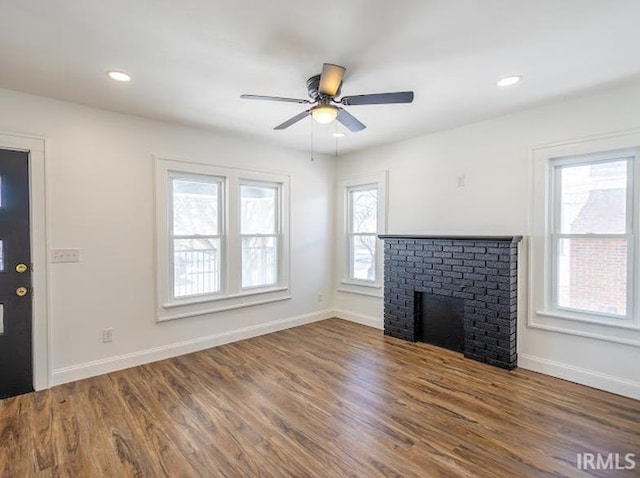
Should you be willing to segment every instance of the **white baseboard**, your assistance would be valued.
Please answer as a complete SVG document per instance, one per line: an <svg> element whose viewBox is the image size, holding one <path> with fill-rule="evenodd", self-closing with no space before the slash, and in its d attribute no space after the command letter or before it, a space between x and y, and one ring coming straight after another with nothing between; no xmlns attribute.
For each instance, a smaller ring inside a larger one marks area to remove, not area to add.
<svg viewBox="0 0 640 478"><path fill-rule="evenodd" d="M83 379L140 365L190 353L237 341L246 339L334 317L334 310L325 310L290 318L277 320L181 342L89 362L54 370L52 376L52 386Z"/></svg>
<svg viewBox="0 0 640 478"><path fill-rule="evenodd" d="M534 371L566 380L635 399L640 400L640 382L612 376L562 363L524 354L518 354L518 366L521 368Z"/></svg>
<svg viewBox="0 0 640 478"><path fill-rule="evenodd" d="M384 319L353 312L345 310L335 310L334 315L339 318L363 325L383 330L384 326Z"/></svg>

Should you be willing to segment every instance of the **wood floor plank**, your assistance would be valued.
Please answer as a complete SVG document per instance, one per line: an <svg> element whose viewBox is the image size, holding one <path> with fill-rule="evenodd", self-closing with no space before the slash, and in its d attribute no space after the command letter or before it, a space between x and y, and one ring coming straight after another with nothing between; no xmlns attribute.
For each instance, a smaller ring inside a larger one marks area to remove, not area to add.
<svg viewBox="0 0 640 478"><path fill-rule="evenodd" d="M28 412L31 408L33 401L31 394L24 394L13 397L2 399L0 399L0 420L6 418L11 417Z"/></svg>
<svg viewBox="0 0 640 478"><path fill-rule="evenodd" d="M576 468L577 453L636 453L638 468L620 476L640 475L640 402L524 370L506 371L464 359L460 354L419 343L409 343L383 336L382 332L335 318L256 338L0 401L0 477L158 477L162 476L279 477L529 477L581 476ZM589 470L583 476L610 476L608 471Z"/></svg>
<svg viewBox="0 0 640 478"><path fill-rule="evenodd" d="M210 382L201 382L195 376L188 382L197 389L208 390L211 395L215 395L216 407L220 410L210 409L209 413L217 414L221 411L220 422L231 435L235 441L241 441L237 456L242 464L253 467L252 473L256 474L263 464L271 464L277 466L268 455L257 461L241 451L247 448L252 448L260 450L269 448L268 444L274 432L280 432L285 440L301 440L305 445L307 442L302 435L295 435L295 431L278 419L278 414L273 411L273 405L268 398L272 390L263 393L255 389L247 374L243 372L225 387L214 388ZM208 357L192 357L196 361L191 363L187 370L199 370L205 375L207 370L213 366ZM306 446L300 447L297 442L298 454L302 456L306 465L322 466L323 462L316 459ZM206 409L208 404L201 401L200 396L194 390L194 395L200 409ZM258 403L251 399L259 397Z"/></svg>
<svg viewBox="0 0 640 478"><path fill-rule="evenodd" d="M180 357L167 362L162 375L163 382L177 392L180 401L194 420L201 434L209 437L209 443L203 443L203 452L215 455L220 470L227 476L254 476L259 473L260 467L245 450L254 448L257 441L251 428L244 428L237 425L234 419L235 409L234 404L227 403L221 396L218 390L207 388L207 381L201 382L193 371L181 365L186 358ZM239 429L243 433L238 433L235 429Z"/></svg>
<svg viewBox="0 0 640 478"><path fill-rule="evenodd" d="M57 463L53 471L53 476L70 477L99 475L108 477L109 471L120 469L120 463L116 452L111 443L111 435L105 427L106 423L97 420L92 408L87 391L92 381L81 381L56 387L51 390L53 409L53 444L57 459Z"/></svg>
<svg viewBox="0 0 640 478"><path fill-rule="evenodd" d="M35 462L39 471L41 471L52 468L56 465L55 456L52 444L53 416L53 407L51 401L51 392L48 390L33 393L31 412L26 415L28 416Z"/></svg>
<svg viewBox="0 0 640 478"><path fill-rule="evenodd" d="M110 452L115 452L119 463L116 469L123 476L166 476L156 458L157 450L151 447L146 437L145 430L136 426L132 416L125 407L125 399L120 395L107 376L100 376L87 381L86 386L87 402L93 413L94 423L86 424L90 426L98 424L103 430L102 437L107 440L110 447Z"/></svg>
<svg viewBox="0 0 640 478"><path fill-rule="evenodd" d="M0 476L5 477L26 477L35 476L38 470L34 458L33 449L31 445L29 422L27 416L22 414L0 419Z"/></svg>
<svg viewBox="0 0 640 478"><path fill-rule="evenodd" d="M115 388L133 417L133 426L144 431L144 435L149 444L146 450L158 464L166 476L202 476L199 470L193 466L185 456L192 455L194 450L189 443L183 443L181 447L174 446L179 442L180 434L171 419L167 417L154 399L144 393L134 385L135 377L130 373L126 371L111 374L110 378Z"/></svg>

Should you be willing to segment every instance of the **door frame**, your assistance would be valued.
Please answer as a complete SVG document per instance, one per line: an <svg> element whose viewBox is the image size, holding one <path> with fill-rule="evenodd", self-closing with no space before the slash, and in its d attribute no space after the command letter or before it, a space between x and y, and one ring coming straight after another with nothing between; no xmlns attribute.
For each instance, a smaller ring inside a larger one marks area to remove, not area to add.
<svg viewBox="0 0 640 478"><path fill-rule="evenodd" d="M40 137L11 133L0 132L0 149L24 151L29 152L30 223L32 274L32 335L33 357L33 386L36 391L49 388L51 382L51 330L49 320L49 291L47 246L48 228L46 211L47 199L47 194L45 168L45 139Z"/></svg>

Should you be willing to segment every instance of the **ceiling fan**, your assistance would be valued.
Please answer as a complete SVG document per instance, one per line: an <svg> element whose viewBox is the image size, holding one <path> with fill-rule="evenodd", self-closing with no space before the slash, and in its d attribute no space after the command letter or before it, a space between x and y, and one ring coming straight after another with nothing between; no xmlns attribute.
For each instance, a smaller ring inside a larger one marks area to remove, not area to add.
<svg viewBox="0 0 640 478"><path fill-rule="evenodd" d="M412 103L414 96L413 91L346 96L339 99L335 98L340 94L343 78L346 68L334 64L324 63L321 74L310 77L306 83L310 100L304 99L243 94L240 98L247 99L275 101L315 105L273 128L277 130L283 130L300 121L310 115L319 123L324 124L337 120L352 132L358 132L367 127L338 104L346 106L401 103Z"/></svg>

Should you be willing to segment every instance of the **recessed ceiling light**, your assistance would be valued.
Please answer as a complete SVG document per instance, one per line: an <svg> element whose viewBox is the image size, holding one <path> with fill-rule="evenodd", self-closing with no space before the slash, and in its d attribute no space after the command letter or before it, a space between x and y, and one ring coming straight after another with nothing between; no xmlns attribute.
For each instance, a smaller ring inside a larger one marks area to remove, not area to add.
<svg viewBox="0 0 640 478"><path fill-rule="evenodd" d="M522 76L518 75L512 75L514 76L510 76L500 79L497 83L497 85L501 87L511 86L516 84L520 82L522 80Z"/></svg>
<svg viewBox="0 0 640 478"><path fill-rule="evenodd" d="M343 132L334 132L333 135L334 137L338 137L337 138L346 136L347 135Z"/></svg>
<svg viewBox="0 0 640 478"><path fill-rule="evenodd" d="M116 81L125 82L127 82L131 80L131 76L128 74L122 71L116 70L109 70L105 73L112 79Z"/></svg>

